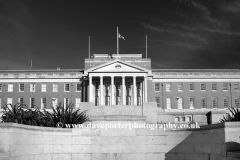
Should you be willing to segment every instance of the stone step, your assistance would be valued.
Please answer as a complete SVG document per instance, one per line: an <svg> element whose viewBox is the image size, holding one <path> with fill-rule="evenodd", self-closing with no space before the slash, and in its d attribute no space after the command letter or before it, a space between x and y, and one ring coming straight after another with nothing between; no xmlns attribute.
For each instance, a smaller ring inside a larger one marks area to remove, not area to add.
<svg viewBox="0 0 240 160"><path fill-rule="evenodd" d="M92 121L146 121L146 116L136 115L94 115L96 116L91 116L90 119Z"/></svg>
<svg viewBox="0 0 240 160"><path fill-rule="evenodd" d="M91 111L91 115L142 115L142 106L134 106L118 105L110 105L108 106L97 106L93 107Z"/></svg>

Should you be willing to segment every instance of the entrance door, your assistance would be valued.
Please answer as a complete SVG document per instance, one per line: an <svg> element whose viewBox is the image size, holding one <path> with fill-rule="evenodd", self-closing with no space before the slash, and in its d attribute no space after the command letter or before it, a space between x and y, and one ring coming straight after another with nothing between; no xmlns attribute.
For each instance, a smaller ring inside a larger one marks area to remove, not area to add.
<svg viewBox="0 0 240 160"><path fill-rule="evenodd" d="M131 105L131 82L126 82L126 105Z"/></svg>
<svg viewBox="0 0 240 160"><path fill-rule="evenodd" d="M110 105L110 82L106 82L105 85L105 105Z"/></svg>
<svg viewBox="0 0 240 160"><path fill-rule="evenodd" d="M120 82L116 82L116 105L120 105L121 103L121 95Z"/></svg>
<svg viewBox="0 0 240 160"><path fill-rule="evenodd" d="M99 99L100 95L99 90L99 82L96 82L95 85L95 105L98 106L99 106Z"/></svg>
<svg viewBox="0 0 240 160"><path fill-rule="evenodd" d="M137 106L141 106L142 102L141 100L142 98L141 89L141 85L140 84L142 83L138 82L137 83Z"/></svg>

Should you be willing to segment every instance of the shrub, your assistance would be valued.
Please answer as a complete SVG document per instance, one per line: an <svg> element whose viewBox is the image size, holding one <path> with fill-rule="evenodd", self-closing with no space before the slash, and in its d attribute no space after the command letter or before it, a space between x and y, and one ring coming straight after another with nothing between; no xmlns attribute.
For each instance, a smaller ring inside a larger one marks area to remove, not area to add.
<svg viewBox="0 0 240 160"><path fill-rule="evenodd" d="M86 114L87 111L80 112L80 109L75 109L75 111L73 105L75 104L71 103L65 107L60 103L56 107L56 108L51 107L53 111L52 116L54 123L57 124L58 122L62 122L64 124L81 124L89 120L88 116Z"/></svg>
<svg viewBox="0 0 240 160"><path fill-rule="evenodd" d="M238 108L232 108L234 107L230 108L229 107L229 112L230 110L231 114L228 114L225 118L225 116L222 117L224 118L219 121L221 122L227 122L236 121L240 121L240 112Z"/></svg>
<svg viewBox="0 0 240 160"><path fill-rule="evenodd" d="M59 103L55 110L52 106L52 112L49 112L44 109L43 111L39 110L38 108L36 109L29 109L26 105L21 103L18 103L14 105L6 105L6 103L4 108L3 108L1 120L4 122L10 122L28 125L40 126L49 127L56 127L57 123L62 122L60 123L67 124L80 124L85 122L88 121L88 117L86 113L86 111L80 112L80 109L76 109L76 111L73 107L73 104L70 104L65 108Z"/></svg>

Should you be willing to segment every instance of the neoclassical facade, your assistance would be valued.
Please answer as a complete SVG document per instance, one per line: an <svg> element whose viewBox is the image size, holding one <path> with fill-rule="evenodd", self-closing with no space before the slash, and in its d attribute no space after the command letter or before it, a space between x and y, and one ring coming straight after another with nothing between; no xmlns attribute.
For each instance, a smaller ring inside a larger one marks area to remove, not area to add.
<svg viewBox="0 0 240 160"><path fill-rule="evenodd" d="M239 87L240 81L240 73L239 69L151 69L151 59L143 58L141 54L115 54L111 55L103 54L95 54L90 58L85 59L84 69L67 69L35 70L0 70L0 106L2 107L6 104L14 104L18 102L23 102L33 108L50 108L61 102L65 106L72 102L76 108L86 105L91 104L96 107L101 106L139 106L146 109L150 104L155 106L164 112L164 116L175 121L189 121L194 119L202 122L206 113L211 112L218 114L222 117L222 113L226 113L226 109L232 107L239 107L240 101L240 91ZM162 112L158 112L159 117L163 117Z"/></svg>

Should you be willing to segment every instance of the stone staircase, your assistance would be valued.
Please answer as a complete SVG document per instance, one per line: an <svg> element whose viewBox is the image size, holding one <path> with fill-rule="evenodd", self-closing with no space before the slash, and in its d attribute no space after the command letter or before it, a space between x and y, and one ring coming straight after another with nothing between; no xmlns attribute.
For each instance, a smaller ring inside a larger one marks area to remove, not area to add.
<svg viewBox="0 0 240 160"><path fill-rule="evenodd" d="M120 122L142 122L142 123L146 121L146 116L143 116L142 113L142 106L135 106L117 105L110 105L108 106L97 106L92 108L90 118L92 122L97 123L101 122L99 123Z"/></svg>

